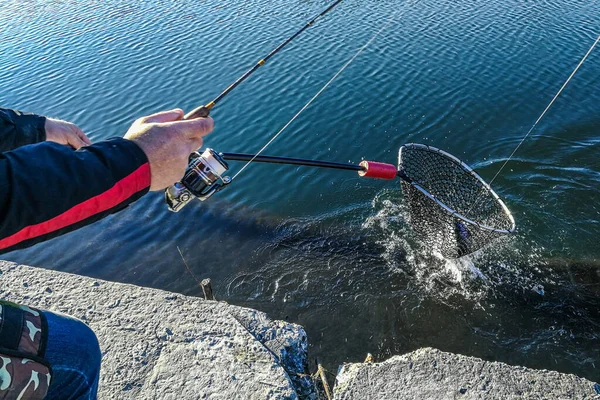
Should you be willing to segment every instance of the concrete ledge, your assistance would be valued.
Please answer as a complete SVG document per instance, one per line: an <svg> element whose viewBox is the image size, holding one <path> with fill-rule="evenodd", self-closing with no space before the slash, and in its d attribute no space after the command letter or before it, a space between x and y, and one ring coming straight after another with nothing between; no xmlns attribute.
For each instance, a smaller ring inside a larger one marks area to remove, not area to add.
<svg viewBox="0 0 600 400"><path fill-rule="evenodd" d="M263 313L249 309L158 290L104 281L70 274L23 266L0 260L0 297L7 300L44 309L65 313L85 321L97 334L103 354L99 398L116 399L297 399L299 393L308 398L315 397L310 379L302 375L306 370L307 337L301 326L280 321L272 321Z"/></svg>
<svg viewBox="0 0 600 400"><path fill-rule="evenodd" d="M395 356L385 362L366 364L346 364L339 369L334 392L334 400L364 399L487 399L600 399L600 385L573 375L544 370L536 370L513 366L498 362L487 362L481 359L453 354L430 348L424 348L402 356Z"/></svg>

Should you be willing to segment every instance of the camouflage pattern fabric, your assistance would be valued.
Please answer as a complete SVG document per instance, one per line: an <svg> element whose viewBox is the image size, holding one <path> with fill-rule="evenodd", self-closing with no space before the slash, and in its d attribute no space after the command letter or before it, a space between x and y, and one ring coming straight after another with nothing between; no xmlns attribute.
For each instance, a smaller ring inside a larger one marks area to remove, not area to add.
<svg viewBox="0 0 600 400"><path fill-rule="evenodd" d="M0 400L43 399L48 391L51 379L51 367L43 357L47 338L47 326L44 315L38 310L4 301L0 301Z"/></svg>

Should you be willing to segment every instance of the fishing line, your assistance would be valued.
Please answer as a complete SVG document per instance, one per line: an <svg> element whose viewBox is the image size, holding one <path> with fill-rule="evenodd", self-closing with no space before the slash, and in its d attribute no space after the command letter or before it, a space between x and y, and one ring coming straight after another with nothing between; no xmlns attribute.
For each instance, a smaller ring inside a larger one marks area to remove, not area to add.
<svg viewBox="0 0 600 400"><path fill-rule="evenodd" d="M437 148L420 144L406 144L399 150L399 173L403 193L409 210L409 222L417 236L427 242L429 247L438 251L446 258L457 258L473 253L495 240L515 232L516 226L512 215L504 203L492 189L491 185L524 142L547 113L600 40L599 36L555 95L492 179L489 185L470 167L453 156Z"/></svg>
<svg viewBox="0 0 600 400"><path fill-rule="evenodd" d="M200 281L194 274L187 263L183 255L181 250L180 250L179 246L176 246L176 247L185 266L187 270L193 278L197 283L200 288L202 288L201 282Z"/></svg>
<svg viewBox="0 0 600 400"><path fill-rule="evenodd" d="M322 17L332 10L344 0L337 0L311 19L300 29L281 43L262 59L261 59L235 81L224 90L214 99L205 105L196 108L188 113L184 117L185 120L202 117L207 117L210 113L211 109L241 83L254 73L258 69L262 66L273 56L285 47Z"/></svg>
<svg viewBox="0 0 600 400"><path fill-rule="evenodd" d="M232 178L231 181L235 180L238 175L243 171L280 135L314 102L347 67L374 41L382 32L388 28L395 19L399 11L397 11L391 19L381 28L337 71L333 76L288 122L263 146Z"/></svg>
<svg viewBox="0 0 600 400"><path fill-rule="evenodd" d="M580 61L564 83L540 115L526 134L521 140L493 177L487 186L491 191L491 186L493 183L516 153L521 146L533 131L546 114L551 107L561 94L565 88L591 53L600 40L600 34ZM469 215L472 210L478 205L482 198L482 193L480 192L475 199L465 214ZM488 235L492 235L493 231L489 231Z"/></svg>
<svg viewBox="0 0 600 400"><path fill-rule="evenodd" d="M538 118L507 159L496 173L489 183L490 187L494 181L502 171L518 150L520 147L532 132L554 103L561 94L562 92L593 50L600 40L600 34L568 78Z"/></svg>
<svg viewBox="0 0 600 400"><path fill-rule="evenodd" d="M359 49L341 68L302 108L278 133L255 155L228 153L238 161L248 161L232 178L223 175L229 168L224 158L225 154L216 152L208 147L202 154L196 151L190 155L188 166L181 180L165 189L165 201L170 211L177 212L194 198L204 201L228 185L252 162L285 163L351 170L355 170L361 176L379 179L392 179L396 178L397 171L394 165L363 160L358 167L350 164L333 163L310 160L293 159L285 157L268 157L259 155L318 97L396 18L401 10L399 8L372 38ZM238 85L252 74L270 58L283 48L320 18L335 8L343 0L336 0L324 10L309 21L299 30L283 42L236 80L212 101L203 106L198 107L184 116L185 120L194 118L207 117L211 109Z"/></svg>

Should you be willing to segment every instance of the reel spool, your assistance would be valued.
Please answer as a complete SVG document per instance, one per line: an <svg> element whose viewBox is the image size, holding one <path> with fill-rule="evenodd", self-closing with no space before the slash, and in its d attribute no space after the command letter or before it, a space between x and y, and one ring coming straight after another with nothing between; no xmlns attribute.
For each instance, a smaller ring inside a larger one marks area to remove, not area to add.
<svg viewBox="0 0 600 400"><path fill-rule="evenodd" d="M409 222L416 234L447 258L458 258L476 251L498 238L514 233L516 228L514 218L504 203L485 181L470 167L445 151L430 146L419 144L406 144L400 148L398 166L402 189L409 209Z"/></svg>
<svg viewBox="0 0 600 400"><path fill-rule="evenodd" d="M165 191L165 200L170 211L177 212L195 198L204 201L223 188L231 182L231 178L221 176L229 169L228 165L222 157L212 149L208 148L202 154L195 152L190 155L189 163L184 176L180 181L169 187Z"/></svg>

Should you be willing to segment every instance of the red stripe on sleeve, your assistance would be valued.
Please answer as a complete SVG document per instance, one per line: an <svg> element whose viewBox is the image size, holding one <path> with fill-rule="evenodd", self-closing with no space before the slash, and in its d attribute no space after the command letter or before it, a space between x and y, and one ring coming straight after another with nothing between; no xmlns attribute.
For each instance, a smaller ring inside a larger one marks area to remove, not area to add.
<svg viewBox="0 0 600 400"><path fill-rule="evenodd" d="M21 242L51 233L84 220L92 216L108 210L118 205L126 200L136 193L147 188L150 184L150 177L151 177L149 164L145 163L129 175L119 181L112 187L108 190L75 206L63 213L47 221L34 225L28 226L16 233L10 236L0 240L0 249L4 249L15 245Z"/></svg>

